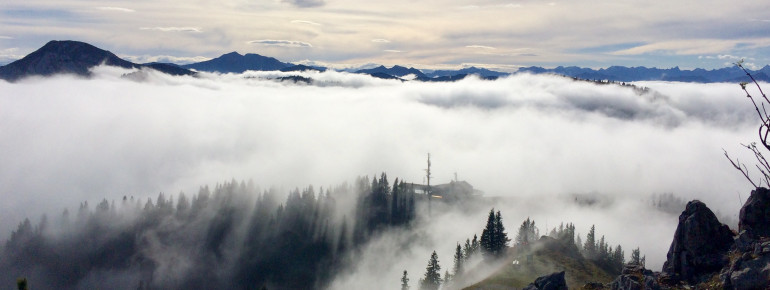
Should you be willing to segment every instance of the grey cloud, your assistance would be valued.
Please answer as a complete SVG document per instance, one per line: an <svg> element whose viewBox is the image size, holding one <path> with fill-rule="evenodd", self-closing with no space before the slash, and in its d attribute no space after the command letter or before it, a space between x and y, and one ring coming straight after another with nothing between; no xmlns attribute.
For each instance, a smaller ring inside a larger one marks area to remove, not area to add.
<svg viewBox="0 0 770 290"><path fill-rule="evenodd" d="M246 43L253 44L258 44L270 46L293 47L309 47L307 48L313 47L312 44L305 42L300 41L284 40L278 40L267 39L263 40L257 40L249 41Z"/></svg>
<svg viewBox="0 0 770 290"><path fill-rule="evenodd" d="M202 32L201 28L195 27L142 27L139 29L144 30L152 30L164 32L193 32L197 33Z"/></svg>
<svg viewBox="0 0 770 290"><path fill-rule="evenodd" d="M288 3L294 6L303 8L318 7L322 6L326 4L326 1L322 0L283 0L284 3Z"/></svg>

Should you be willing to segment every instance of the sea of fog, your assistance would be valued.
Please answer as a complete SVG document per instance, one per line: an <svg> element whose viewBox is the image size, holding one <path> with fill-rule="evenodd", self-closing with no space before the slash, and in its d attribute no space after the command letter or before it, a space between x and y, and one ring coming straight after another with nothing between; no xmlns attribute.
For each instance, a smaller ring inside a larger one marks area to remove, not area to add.
<svg viewBox="0 0 770 290"><path fill-rule="evenodd" d="M83 201L118 200L124 196L153 197L159 194L195 193L199 187L233 179L250 180L264 187L332 186L362 176L387 172L389 177L422 184L427 154L431 153L433 184L463 179L494 199L512 239L520 223L530 216L544 232L563 222L574 222L583 240L591 225L613 245L622 244L628 256L637 245L647 257L649 269L660 270L677 224L677 216L650 207L652 195L670 193L685 200L701 199L729 224L734 221L752 186L726 160L723 149L751 166L753 156L739 145L755 141L758 123L753 108L737 84L702 84L655 82L634 82L639 91L627 86L603 85L544 75L516 75L490 82L473 78L451 83L404 82L336 72L300 73L314 80L311 84L274 81L284 73L249 72L239 75L203 74L199 77L175 77L148 72L140 82L119 77L127 71L99 66L92 80L66 76L28 79L14 84L0 81L0 239L5 240L25 216L36 222L44 213L54 218L66 208L73 210ZM431 252L436 249L442 269L450 269L455 244L482 232L489 208L472 211L436 210L429 216L421 211L420 239L407 248L393 249L395 242L410 236L396 231L372 241L360 257L361 263L350 273L343 273L331 284L334 289L368 288L378 284L384 289L396 287L403 270L409 270L413 285L423 273ZM589 206L575 202L576 197L594 196L600 201Z"/></svg>

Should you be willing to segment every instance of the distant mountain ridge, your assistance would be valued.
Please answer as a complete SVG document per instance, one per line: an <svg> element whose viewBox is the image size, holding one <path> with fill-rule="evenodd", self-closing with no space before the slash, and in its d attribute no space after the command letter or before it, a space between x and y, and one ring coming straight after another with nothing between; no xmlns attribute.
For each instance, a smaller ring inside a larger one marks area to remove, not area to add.
<svg viewBox="0 0 770 290"><path fill-rule="evenodd" d="M248 70L265 71L275 71L294 66L292 64L282 62L274 58L250 53L243 55L236 52L231 52L210 60L181 66L188 69L193 69L201 71L224 73L242 73Z"/></svg>
<svg viewBox="0 0 770 290"><path fill-rule="evenodd" d="M90 68L102 64L126 68L149 68L173 75L195 75L195 71L219 73L242 73L249 70L258 71L273 71L294 72L311 70L321 72L329 69L324 67L299 65L281 61L275 58L252 53L242 55L237 52L230 52L210 60L184 65L165 63L136 64L120 58L111 52L96 47L87 43L76 41L50 41L42 47L21 59L0 67L0 79L14 81L31 76L48 76L56 74L73 74L87 77L91 75ZM745 73L737 67L730 67L708 70L703 69L683 70L678 67L666 69L638 67L613 66L606 68L595 69L572 66L551 68L532 66L519 68L515 73L553 74L587 80L602 80L618 82L651 81L669 81L707 83L716 82L735 82L750 81ZM472 75L488 80L504 77L512 74L472 66L456 70L422 70L417 68L395 65L389 68L382 65L372 68L353 70L354 73L367 74L377 78L424 81L431 82L458 81ZM770 64L758 70L749 70L757 80L770 82Z"/></svg>
<svg viewBox="0 0 770 290"><path fill-rule="evenodd" d="M171 64L156 63L146 64L136 64L122 59L110 52L96 47L87 43L75 41L50 41L42 47L21 59L4 66L0 67L0 78L12 82L29 76L50 76L56 74L72 74L87 77L91 76L90 68L103 64L127 69L148 67L172 75L191 75L195 73Z"/></svg>
<svg viewBox="0 0 770 290"><path fill-rule="evenodd" d="M396 65L390 68L381 65L381 66L369 69L364 69L356 71L356 73L370 74L371 75L377 74L379 75L384 74L392 76L401 78L410 75L414 75L418 79L424 79L428 78L423 72L417 69L412 67L408 68L402 66Z"/></svg>
<svg viewBox="0 0 770 290"><path fill-rule="evenodd" d="M678 67L667 69L636 67L612 66L608 68L597 69L583 68L574 66L566 67L561 66L551 69L547 69L540 67L533 66L521 68L517 72L525 72L537 74L549 73L590 80L605 80L622 82L645 81L669 81L692 82L706 83L719 82L733 82L748 81L749 79L741 69L735 66L718 69L708 70L702 69L686 70L682 70ZM750 71L757 80L770 81L770 66L767 65L761 69L754 71Z"/></svg>

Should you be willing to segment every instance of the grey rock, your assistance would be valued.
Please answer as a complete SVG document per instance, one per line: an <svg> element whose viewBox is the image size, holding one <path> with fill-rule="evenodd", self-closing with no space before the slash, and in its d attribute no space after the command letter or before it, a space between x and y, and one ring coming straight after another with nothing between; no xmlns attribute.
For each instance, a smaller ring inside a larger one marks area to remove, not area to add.
<svg viewBox="0 0 770 290"><path fill-rule="evenodd" d="M694 284L700 276L716 273L729 262L726 254L734 241L732 231L725 225L720 223L712 211L703 203L697 200L689 201L679 218L679 223L676 230L675 235L667 255L667 259L663 267L663 272L675 282L680 281L686 281Z"/></svg>
<svg viewBox="0 0 770 290"><path fill-rule="evenodd" d="M758 237L770 237L770 190L766 188L758 188L752 191L750 196L740 211L739 218L739 231L747 231L751 236Z"/></svg>
<svg viewBox="0 0 770 290"><path fill-rule="evenodd" d="M729 281L723 281L729 283L725 283L725 288L732 289L764 289L770 286L770 256L762 256L764 257L744 261L737 270L729 272Z"/></svg>
<svg viewBox="0 0 770 290"><path fill-rule="evenodd" d="M568 290L565 278L565 272L558 272L537 278L534 282L522 289L526 290Z"/></svg>
<svg viewBox="0 0 770 290"><path fill-rule="evenodd" d="M620 276L619 276L610 284L610 288L614 290L636 290L651 289L653 290L662 289L655 278L654 273L650 270L644 268L643 266L629 263L625 265Z"/></svg>

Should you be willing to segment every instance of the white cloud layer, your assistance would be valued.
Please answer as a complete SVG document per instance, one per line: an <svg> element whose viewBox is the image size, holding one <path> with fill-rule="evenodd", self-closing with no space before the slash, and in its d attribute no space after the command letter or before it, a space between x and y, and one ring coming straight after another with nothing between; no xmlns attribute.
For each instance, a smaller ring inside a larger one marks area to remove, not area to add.
<svg viewBox="0 0 770 290"><path fill-rule="evenodd" d="M150 72L146 82L137 83L119 77L126 71L100 67L94 80L61 77L27 80L12 84L0 81L0 186L0 238L7 238L10 230L26 216L35 219L43 213L58 214L67 206L72 211L80 201L116 200L125 195L155 196L159 193L195 192L199 186L233 179L252 179L262 187L327 186L383 171L410 182L422 182L425 154L431 152L434 178L438 183L450 181L455 173L488 195L500 197L499 202L462 213L436 211L437 218L418 225L422 230L411 233L390 233L369 245L362 255L362 266L334 281L334 289L391 289L406 268L415 284L432 250L438 251L442 267L449 268L455 243L480 233L488 207L501 209L510 235L527 216L535 219L542 229L573 221L583 237L592 224L613 244L621 244L627 252L639 245L652 268L659 269L672 238L677 216L660 213L647 208L649 195L670 192L687 199L701 199L722 216L735 217L740 205L738 195L747 198L750 187L722 156L722 147L743 160L751 160L738 144L755 140L756 125L754 113L736 84L641 83L654 93L640 94L629 88L573 81L553 76L518 75L489 82L471 78L453 83L402 82L336 72L301 74L315 80L307 86L264 79L291 74L275 72L249 72L244 75L204 75L199 78L167 76ZM594 192L608 201L596 207L581 207L572 203L571 195ZM391 243L417 233L421 242L396 252Z"/></svg>

